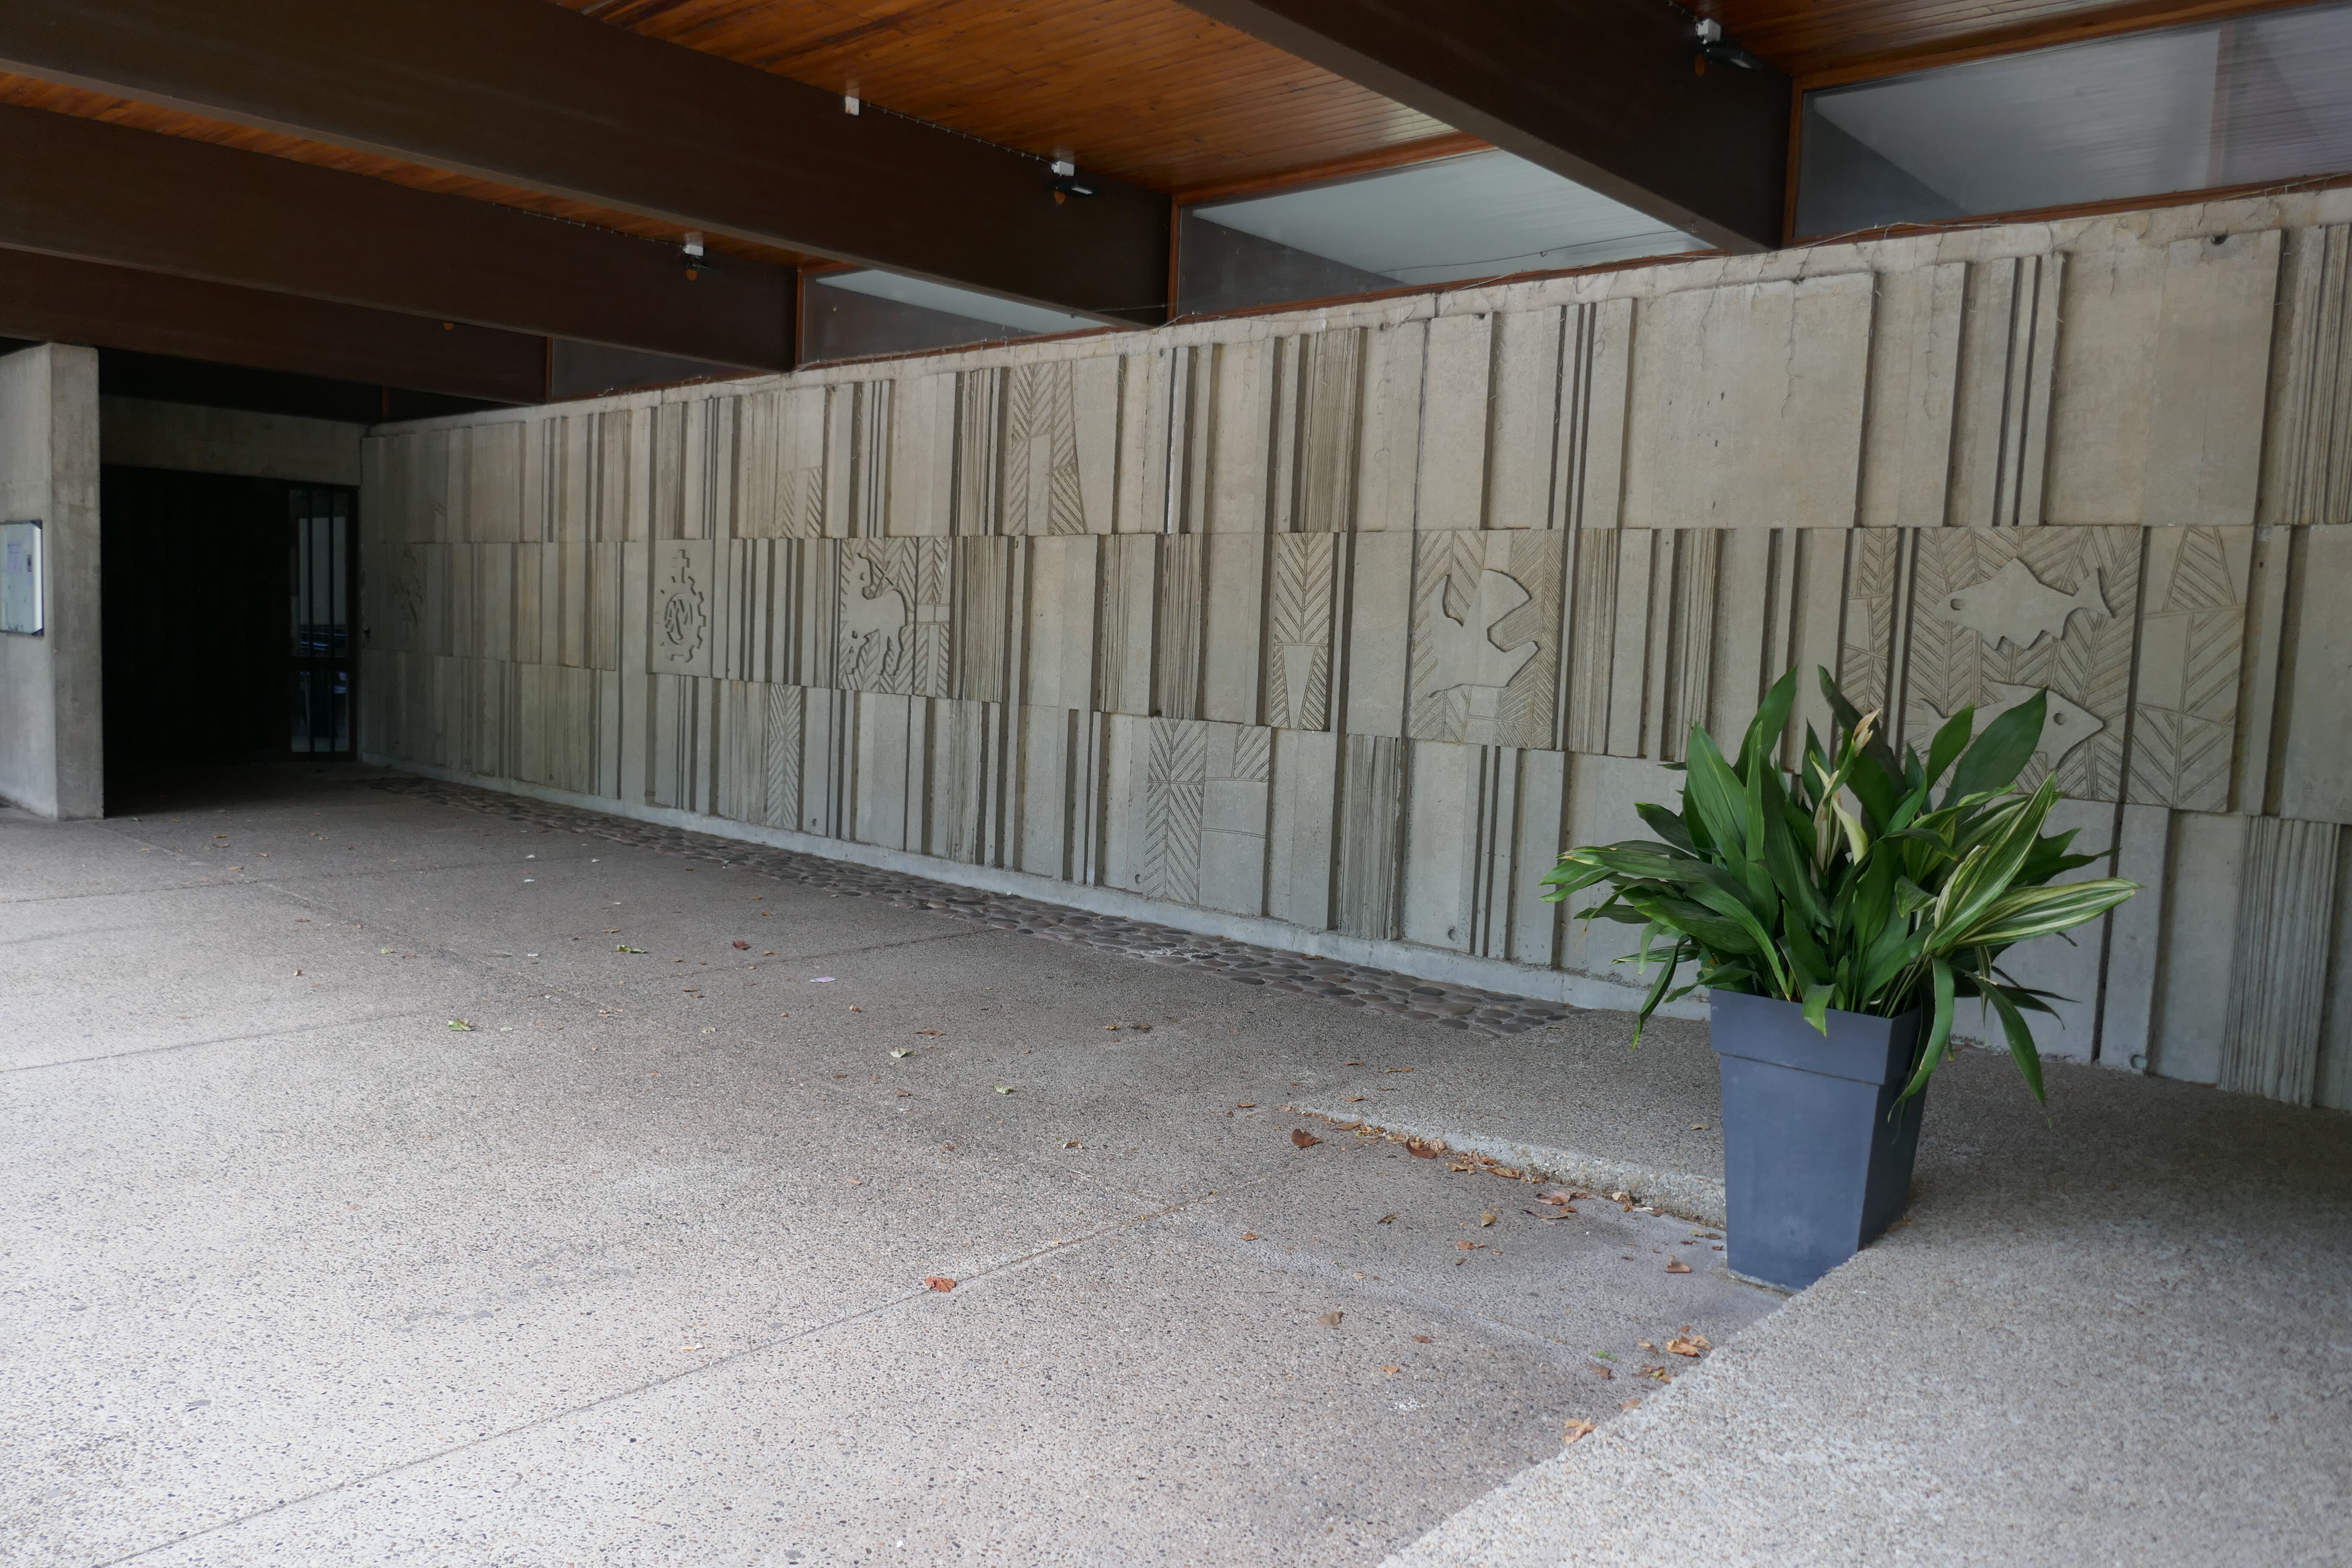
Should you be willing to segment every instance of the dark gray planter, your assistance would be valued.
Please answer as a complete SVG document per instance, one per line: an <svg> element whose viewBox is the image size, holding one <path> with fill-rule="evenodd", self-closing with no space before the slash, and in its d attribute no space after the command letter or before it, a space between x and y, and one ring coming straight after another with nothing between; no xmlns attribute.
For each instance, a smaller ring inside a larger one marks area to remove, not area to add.
<svg viewBox="0 0 2352 1568"><path fill-rule="evenodd" d="M1791 1290L1805 1288L1881 1235L1906 1206L1925 1092L1889 1115L1911 1069L1923 1015L1917 1009L1895 1019L1832 1010L1826 1037L1805 1020L1799 1003L1719 991L1712 996L1712 1043L1720 1065L1729 1268L1739 1275Z"/></svg>

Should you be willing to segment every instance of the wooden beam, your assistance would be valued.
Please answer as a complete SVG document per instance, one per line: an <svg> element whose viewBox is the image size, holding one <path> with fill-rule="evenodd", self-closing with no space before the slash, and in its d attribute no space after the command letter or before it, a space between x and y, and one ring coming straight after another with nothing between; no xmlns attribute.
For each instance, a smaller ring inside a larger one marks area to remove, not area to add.
<svg viewBox="0 0 2352 1568"><path fill-rule="evenodd" d="M689 279L680 251L663 244L480 201L422 192L358 174L44 110L0 106L0 246L488 326L757 369L789 370L794 362L790 269L731 258Z"/></svg>
<svg viewBox="0 0 2352 1568"><path fill-rule="evenodd" d="M69 342L387 385L509 404L537 403L544 397L548 340L540 337L76 260L19 250L0 249L0 336Z"/></svg>
<svg viewBox="0 0 2352 1568"><path fill-rule="evenodd" d="M1694 16L1663 0L1489 0L1440 5L1421 0L1185 0L1187 5L1727 250L1756 251L1780 244L1791 85L1769 65L1748 70L1716 60L1699 74Z"/></svg>
<svg viewBox="0 0 2352 1568"><path fill-rule="evenodd" d="M307 0L11 0L0 8L0 68L478 176L761 243L898 271L1123 324L1154 325L1165 317L1170 205L1165 196L1113 180L1090 178L1096 195L1056 201L1047 161L866 106L851 115L839 94L599 22L541 0L372 0L362 6Z"/></svg>

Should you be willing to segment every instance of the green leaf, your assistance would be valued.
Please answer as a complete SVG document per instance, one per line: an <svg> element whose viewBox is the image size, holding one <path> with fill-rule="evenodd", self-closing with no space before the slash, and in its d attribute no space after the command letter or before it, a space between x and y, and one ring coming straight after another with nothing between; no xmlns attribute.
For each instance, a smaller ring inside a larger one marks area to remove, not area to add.
<svg viewBox="0 0 2352 1568"><path fill-rule="evenodd" d="M1961 757L1945 797L1946 804L1973 795L2006 792L2013 784L2037 747L2045 722L2047 692L2043 688L2026 701L1995 718Z"/></svg>
<svg viewBox="0 0 2352 1568"><path fill-rule="evenodd" d="M1690 823L1695 841L1703 828L1706 841L1727 857L1737 855L1745 839L1746 815L1743 786L1709 737L1702 731L1694 731L1687 760L1685 791L1685 820Z"/></svg>
<svg viewBox="0 0 2352 1568"><path fill-rule="evenodd" d="M1952 967L1939 957L1932 962L1934 1001L1929 1034L1911 1079L1896 1100L1898 1104L1923 1091L1948 1043L1955 1002L1955 982Z"/></svg>
<svg viewBox="0 0 2352 1568"><path fill-rule="evenodd" d="M2017 889L1991 902L1979 922L1962 934L1960 941L1968 946L2000 947L2037 936L2064 931L2095 919L2141 889L2139 884L2120 879L2107 879Z"/></svg>
<svg viewBox="0 0 2352 1568"><path fill-rule="evenodd" d="M1766 693L1744 737L1740 755L1740 771L1751 776L1757 769L1769 767L1793 705L1797 677L1793 668L1775 682Z"/></svg>
<svg viewBox="0 0 2352 1568"><path fill-rule="evenodd" d="M1835 993L1835 987L1827 984L1810 986L1805 996L1802 1011L1802 1016L1825 1037L1828 1033L1825 1016Z"/></svg>
<svg viewBox="0 0 2352 1568"><path fill-rule="evenodd" d="M1642 819L1661 840L1684 852L1696 855L1697 851L1681 816L1661 805L1647 803L1637 805L1636 811Z"/></svg>
<svg viewBox="0 0 2352 1568"><path fill-rule="evenodd" d="M1999 1015L2011 1056L2037 1102L2046 1104L2046 1096L2038 1052L2030 1031L2007 991L1999 985L1987 985L1980 988L1980 993Z"/></svg>

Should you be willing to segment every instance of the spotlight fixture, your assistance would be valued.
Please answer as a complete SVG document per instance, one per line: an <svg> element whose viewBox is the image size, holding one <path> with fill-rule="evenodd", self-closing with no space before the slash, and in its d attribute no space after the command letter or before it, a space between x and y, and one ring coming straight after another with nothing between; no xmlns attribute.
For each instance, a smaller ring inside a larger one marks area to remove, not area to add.
<svg viewBox="0 0 2352 1568"><path fill-rule="evenodd" d="M1759 70L1766 67L1760 58L1725 38L1720 22L1710 18L1698 20L1696 30L1697 50L1694 59L1695 74L1704 75L1706 62L1712 60L1745 70Z"/></svg>
<svg viewBox="0 0 2352 1568"><path fill-rule="evenodd" d="M1071 196L1090 197L1097 194L1097 188L1091 181L1078 174L1074 162L1057 159L1051 165L1055 179L1051 187L1056 204L1063 203Z"/></svg>
<svg viewBox="0 0 2352 1568"><path fill-rule="evenodd" d="M688 231L684 237L681 247L688 280L696 280L701 272L717 269L707 253L703 233L699 231Z"/></svg>

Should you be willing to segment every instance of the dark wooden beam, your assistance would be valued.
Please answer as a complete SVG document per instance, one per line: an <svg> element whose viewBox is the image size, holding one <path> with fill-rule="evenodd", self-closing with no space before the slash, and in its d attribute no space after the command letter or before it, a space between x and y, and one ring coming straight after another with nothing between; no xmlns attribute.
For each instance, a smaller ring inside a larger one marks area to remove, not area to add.
<svg viewBox="0 0 2352 1568"><path fill-rule="evenodd" d="M1695 16L1664 0L1184 0L1195 9L1728 250L1755 251L1781 243L1791 84L1772 67L1748 69L1715 60L1699 75Z"/></svg>
<svg viewBox="0 0 2352 1568"><path fill-rule="evenodd" d="M782 268L730 258L689 279L680 251L667 245L485 202L414 190L362 175L43 110L0 106L0 246L404 312L757 369L787 370L793 364L793 273Z"/></svg>
<svg viewBox="0 0 2352 1568"><path fill-rule="evenodd" d="M543 398L548 342L545 338L70 259L19 250L0 249L0 335L89 345L386 385L508 404L537 403Z"/></svg>
<svg viewBox="0 0 2352 1568"><path fill-rule="evenodd" d="M0 68L440 167L762 243L887 268L1129 325L1165 319L1170 205L1165 196L1113 180L1091 179L1096 195L1056 202L1046 161L869 107L848 115L839 94L610 26L541 0L373 0L360 5L316 0L11 0L0 8Z"/></svg>

